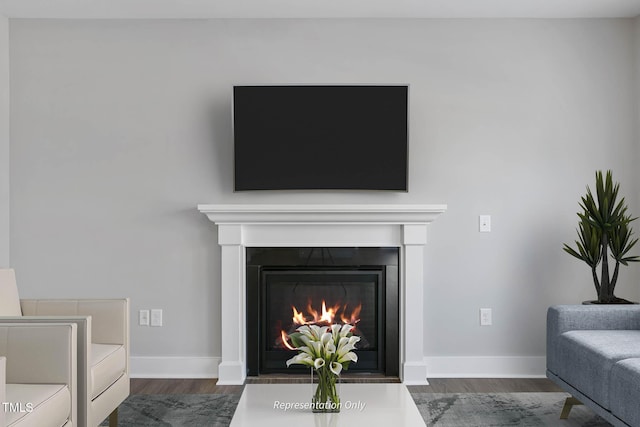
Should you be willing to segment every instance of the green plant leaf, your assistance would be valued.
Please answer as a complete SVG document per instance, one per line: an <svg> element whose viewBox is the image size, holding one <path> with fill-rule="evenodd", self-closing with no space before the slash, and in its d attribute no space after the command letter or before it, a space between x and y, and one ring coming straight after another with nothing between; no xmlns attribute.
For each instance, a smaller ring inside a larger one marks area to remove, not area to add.
<svg viewBox="0 0 640 427"><path fill-rule="evenodd" d="M585 195L580 198L579 205L582 211L577 213L579 220L577 232L578 236L574 248L564 243L563 250L572 256L583 261L591 267L594 281L598 291L600 283L608 284L613 280L611 292L617 278L617 266L621 264L626 266L631 262L640 262L640 256L629 256L629 251L637 245L639 239L633 238L633 234L630 224L638 218L628 215L628 207L624 197L619 198L620 184L613 181L612 174L609 169L604 175L602 171L596 171L596 180L594 193L588 185ZM609 249L611 253L611 258L616 261L616 267L613 279L608 276L608 261L604 256ZM595 269L602 260L603 264L601 274L608 277L598 277Z"/></svg>
<svg viewBox="0 0 640 427"><path fill-rule="evenodd" d="M303 346L305 345L303 341L301 339L302 334L298 332L295 332L289 335L289 337L294 347L298 348Z"/></svg>

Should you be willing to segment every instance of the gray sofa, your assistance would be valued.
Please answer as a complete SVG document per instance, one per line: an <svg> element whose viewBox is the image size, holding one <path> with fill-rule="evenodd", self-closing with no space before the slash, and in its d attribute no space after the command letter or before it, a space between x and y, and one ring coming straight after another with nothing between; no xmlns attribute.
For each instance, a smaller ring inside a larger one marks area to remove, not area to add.
<svg viewBox="0 0 640 427"><path fill-rule="evenodd" d="M588 407L615 426L627 426L640 427L640 305L561 305L548 308L547 316L547 377ZM574 400L568 399L563 412L563 418L567 416Z"/></svg>

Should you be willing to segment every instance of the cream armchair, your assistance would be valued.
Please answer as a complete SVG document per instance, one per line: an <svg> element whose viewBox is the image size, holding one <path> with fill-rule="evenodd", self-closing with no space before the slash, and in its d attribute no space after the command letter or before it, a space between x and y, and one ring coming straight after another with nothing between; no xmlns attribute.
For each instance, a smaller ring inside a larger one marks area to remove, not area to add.
<svg viewBox="0 0 640 427"><path fill-rule="evenodd" d="M110 427L117 426L117 407L128 397L130 390L129 361L129 298L119 299L27 299L19 300L19 310L22 316L0 317L0 322L74 322L78 329L77 345L78 373L78 426L93 427L98 425L108 416ZM15 275L12 269L0 270L0 300L4 300L3 295L17 294ZM9 310L2 311L2 303L0 303L0 315Z"/></svg>
<svg viewBox="0 0 640 427"><path fill-rule="evenodd" d="M72 427L76 425L77 409L77 329L75 323L41 324L30 323L26 324L0 322L0 421L0 426L15 427Z"/></svg>

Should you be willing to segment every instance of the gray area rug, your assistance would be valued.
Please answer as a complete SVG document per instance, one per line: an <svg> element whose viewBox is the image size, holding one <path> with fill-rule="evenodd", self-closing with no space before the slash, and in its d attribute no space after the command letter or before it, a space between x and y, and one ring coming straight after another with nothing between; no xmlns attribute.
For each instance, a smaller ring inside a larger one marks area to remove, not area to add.
<svg viewBox="0 0 640 427"><path fill-rule="evenodd" d="M118 407L118 427L136 427L165 426L177 427L182 426L205 427L228 427L230 423L241 394L174 394L170 395L131 395ZM109 426L106 419L100 426Z"/></svg>
<svg viewBox="0 0 640 427"><path fill-rule="evenodd" d="M547 393L445 393L412 393L413 398L420 412L428 426L443 427L462 427L471 426L494 427L520 426L527 427L553 426L574 427L610 427L610 424L584 406L573 406L568 420L560 420L559 416L565 400L570 395L563 393Z"/></svg>
<svg viewBox="0 0 640 427"><path fill-rule="evenodd" d="M559 415L567 393L411 393L428 427L509 427L513 426L534 427L556 426L569 427L610 427L608 423L584 406L574 406L568 420L560 420ZM176 394L174 395L132 395L119 407L119 427L163 426L228 427L240 397L240 394ZM101 426L109 425L106 421Z"/></svg>

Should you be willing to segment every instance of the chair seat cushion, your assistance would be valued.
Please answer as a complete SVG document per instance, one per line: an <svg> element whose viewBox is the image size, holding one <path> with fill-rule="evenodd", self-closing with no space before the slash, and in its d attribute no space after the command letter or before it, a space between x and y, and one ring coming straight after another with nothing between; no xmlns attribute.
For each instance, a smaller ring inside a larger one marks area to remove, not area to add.
<svg viewBox="0 0 640 427"><path fill-rule="evenodd" d="M123 345L100 344L91 344L91 377L92 381L91 400L95 399L98 396L121 377L124 373L126 368L126 353Z"/></svg>
<svg viewBox="0 0 640 427"><path fill-rule="evenodd" d="M619 361L630 358L640 357L640 330L574 330L561 334L558 343L558 353L561 360L567 361L557 368L559 377L606 409L610 409L610 378L612 366Z"/></svg>
<svg viewBox="0 0 640 427"><path fill-rule="evenodd" d="M634 426L640 426L640 389L638 385L640 382L640 358L633 358L624 360L617 363L612 367L610 385L610 390L611 410L615 415L629 425Z"/></svg>
<svg viewBox="0 0 640 427"><path fill-rule="evenodd" d="M71 414L71 394L67 385L53 384L6 384L6 401L16 406L6 408L6 426L11 427L22 427L33 426L44 427L53 426L57 427L65 425Z"/></svg>

